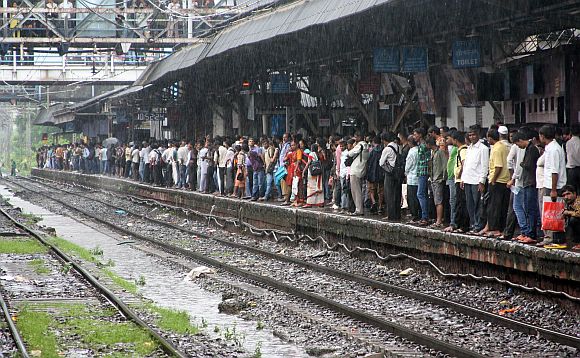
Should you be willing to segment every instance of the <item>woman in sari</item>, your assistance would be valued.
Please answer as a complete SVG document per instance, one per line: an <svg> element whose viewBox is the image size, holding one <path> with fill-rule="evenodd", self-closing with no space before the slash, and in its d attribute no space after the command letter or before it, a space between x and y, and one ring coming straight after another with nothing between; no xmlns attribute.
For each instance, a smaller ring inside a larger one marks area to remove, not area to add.
<svg viewBox="0 0 580 358"><path fill-rule="evenodd" d="M296 165L295 154L297 150L296 142L292 141L290 145L290 148L285 157L284 161L287 171L287 176L283 179L288 187L292 188L292 184L294 176L294 173ZM288 192L285 196L285 201L280 205L285 206L290 205L290 201L293 194L292 192Z"/></svg>
<svg viewBox="0 0 580 358"><path fill-rule="evenodd" d="M313 144L310 152L306 156L308 161L305 168L305 172L308 175L307 180L307 190L306 203L302 208L319 207L324 207L324 192L322 179L322 172L317 175L312 175L311 167L314 162L318 162L319 160L318 156L319 148L317 144Z"/></svg>

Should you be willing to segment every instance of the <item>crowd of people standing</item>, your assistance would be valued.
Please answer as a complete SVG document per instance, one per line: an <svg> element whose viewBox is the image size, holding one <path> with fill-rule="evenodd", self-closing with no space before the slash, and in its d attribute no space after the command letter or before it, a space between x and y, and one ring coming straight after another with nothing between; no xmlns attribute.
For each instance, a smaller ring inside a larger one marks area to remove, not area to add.
<svg viewBox="0 0 580 358"><path fill-rule="evenodd" d="M536 130L529 126L510 130L505 125L492 125L486 132L476 125L463 132L445 127L416 128L410 133L385 131L377 135L331 136L327 138L308 138L298 134L284 134L281 138L221 137L213 138L209 136L197 141L166 141L103 145L79 143L40 149L36 158L40 167L130 178L140 182L256 201L277 201L282 205L306 208L317 207L331 207L334 212L350 215L380 215L390 221L399 221L440 230L514 241L554 249L580 250L580 199L577 195L580 185L580 126L563 130L547 124ZM564 201L566 208L563 214L566 221L564 232L542 231L542 210L544 202Z"/></svg>

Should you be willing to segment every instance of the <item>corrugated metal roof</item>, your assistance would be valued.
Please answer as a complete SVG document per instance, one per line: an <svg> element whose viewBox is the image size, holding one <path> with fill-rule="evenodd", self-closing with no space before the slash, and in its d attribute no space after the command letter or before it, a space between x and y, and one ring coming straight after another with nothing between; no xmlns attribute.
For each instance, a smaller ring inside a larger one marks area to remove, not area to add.
<svg viewBox="0 0 580 358"><path fill-rule="evenodd" d="M393 0L304 0L279 8L273 12L249 18L239 24L230 27L221 32L214 40L207 57L211 57L237 47L269 39L279 35L287 34L301 30L311 26L324 24L363 11L380 4L386 3Z"/></svg>
<svg viewBox="0 0 580 358"><path fill-rule="evenodd" d="M271 12L249 17L240 22L225 29L216 35L210 43L202 43L186 47L178 51L164 59L151 63L132 86L144 86L152 83L170 74L193 66L202 59L218 55L234 48L270 39L277 36L299 31L311 26L320 25L346 17L369 9L375 6L389 2L394 0L302 0L283 6Z"/></svg>
<svg viewBox="0 0 580 358"><path fill-rule="evenodd" d="M46 108L42 108L37 115L33 123L35 125L54 125L55 123L54 113L63 109L65 104L59 103Z"/></svg>
<svg viewBox="0 0 580 358"><path fill-rule="evenodd" d="M186 47L161 60L155 62L150 65L146 69L133 85L134 86L145 86L154 82L169 74L192 66L199 60L208 44L202 43Z"/></svg>

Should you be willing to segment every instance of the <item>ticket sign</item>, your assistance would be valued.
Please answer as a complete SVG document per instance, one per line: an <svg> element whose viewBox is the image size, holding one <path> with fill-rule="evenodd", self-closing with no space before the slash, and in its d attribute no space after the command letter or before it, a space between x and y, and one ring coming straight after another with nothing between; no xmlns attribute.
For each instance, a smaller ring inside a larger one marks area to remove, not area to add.
<svg viewBox="0 0 580 358"><path fill-rule="evenodd" d="M413 73L418 72L426 72L428 69L428 51L426 47L412 47L410 46L401 48L401 72Z"/></svg>
<svg viewBox="0 0 580 358"><path fill-rule="evenodd" d="M467 40L458 40L454 41L452 51L452 57L453 67L457 69L466 68L470 68L481 67L481 54L480 43L478 39L469 39Z"/></svg>
<svg viewBox="0 0 580 358"><path fill-rule="evenodd" d="M400 58L399 49L394 47L389 47L387 48L375 48L373 51L373 68L374 72L379 73L385 73L400 72Z"/></svg>

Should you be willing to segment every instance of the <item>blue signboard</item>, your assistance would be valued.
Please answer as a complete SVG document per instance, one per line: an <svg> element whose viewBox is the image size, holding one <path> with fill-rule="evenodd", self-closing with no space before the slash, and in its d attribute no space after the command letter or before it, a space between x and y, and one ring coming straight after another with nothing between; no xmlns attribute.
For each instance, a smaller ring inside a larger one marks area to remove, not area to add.
<svg viewBox="0 0 580 358"><path fill-rule="evenodd" d="M290 87L289 76L286 74L271 74L271 93L286 93L290 92Z"/></svg>
<svg viewBox="0 0 580 358"><path fill-rule="evenodd" d="M481 54L480 43L478 39L467 39L465 40L458 40L454 41L452 49L452 57L453 67L457 69L466 68L470 68L481 67Z"/></svg>
<svg viewBox="0 0 580 358"><path fill-rule="evenodd" d="M399 48L390 47L388 48L375 48L373 52L373 71L379 73L400 72L400 61Z"/></svg>
<svg viewBox="0 0 580 358"><path fill-rule="evenodd" d="M411 73L416 72L426 72L428 69L428 52L426 47L403 47L401 50L401 72L407 72Z"/></svg>
<svg viewBox="0 0 580 358"><path fill-rule="evenodd" d="M271 134L274 138L274 136L282 137L282 136L286 130L286 115L272 115L271 120Z"/></svg>

